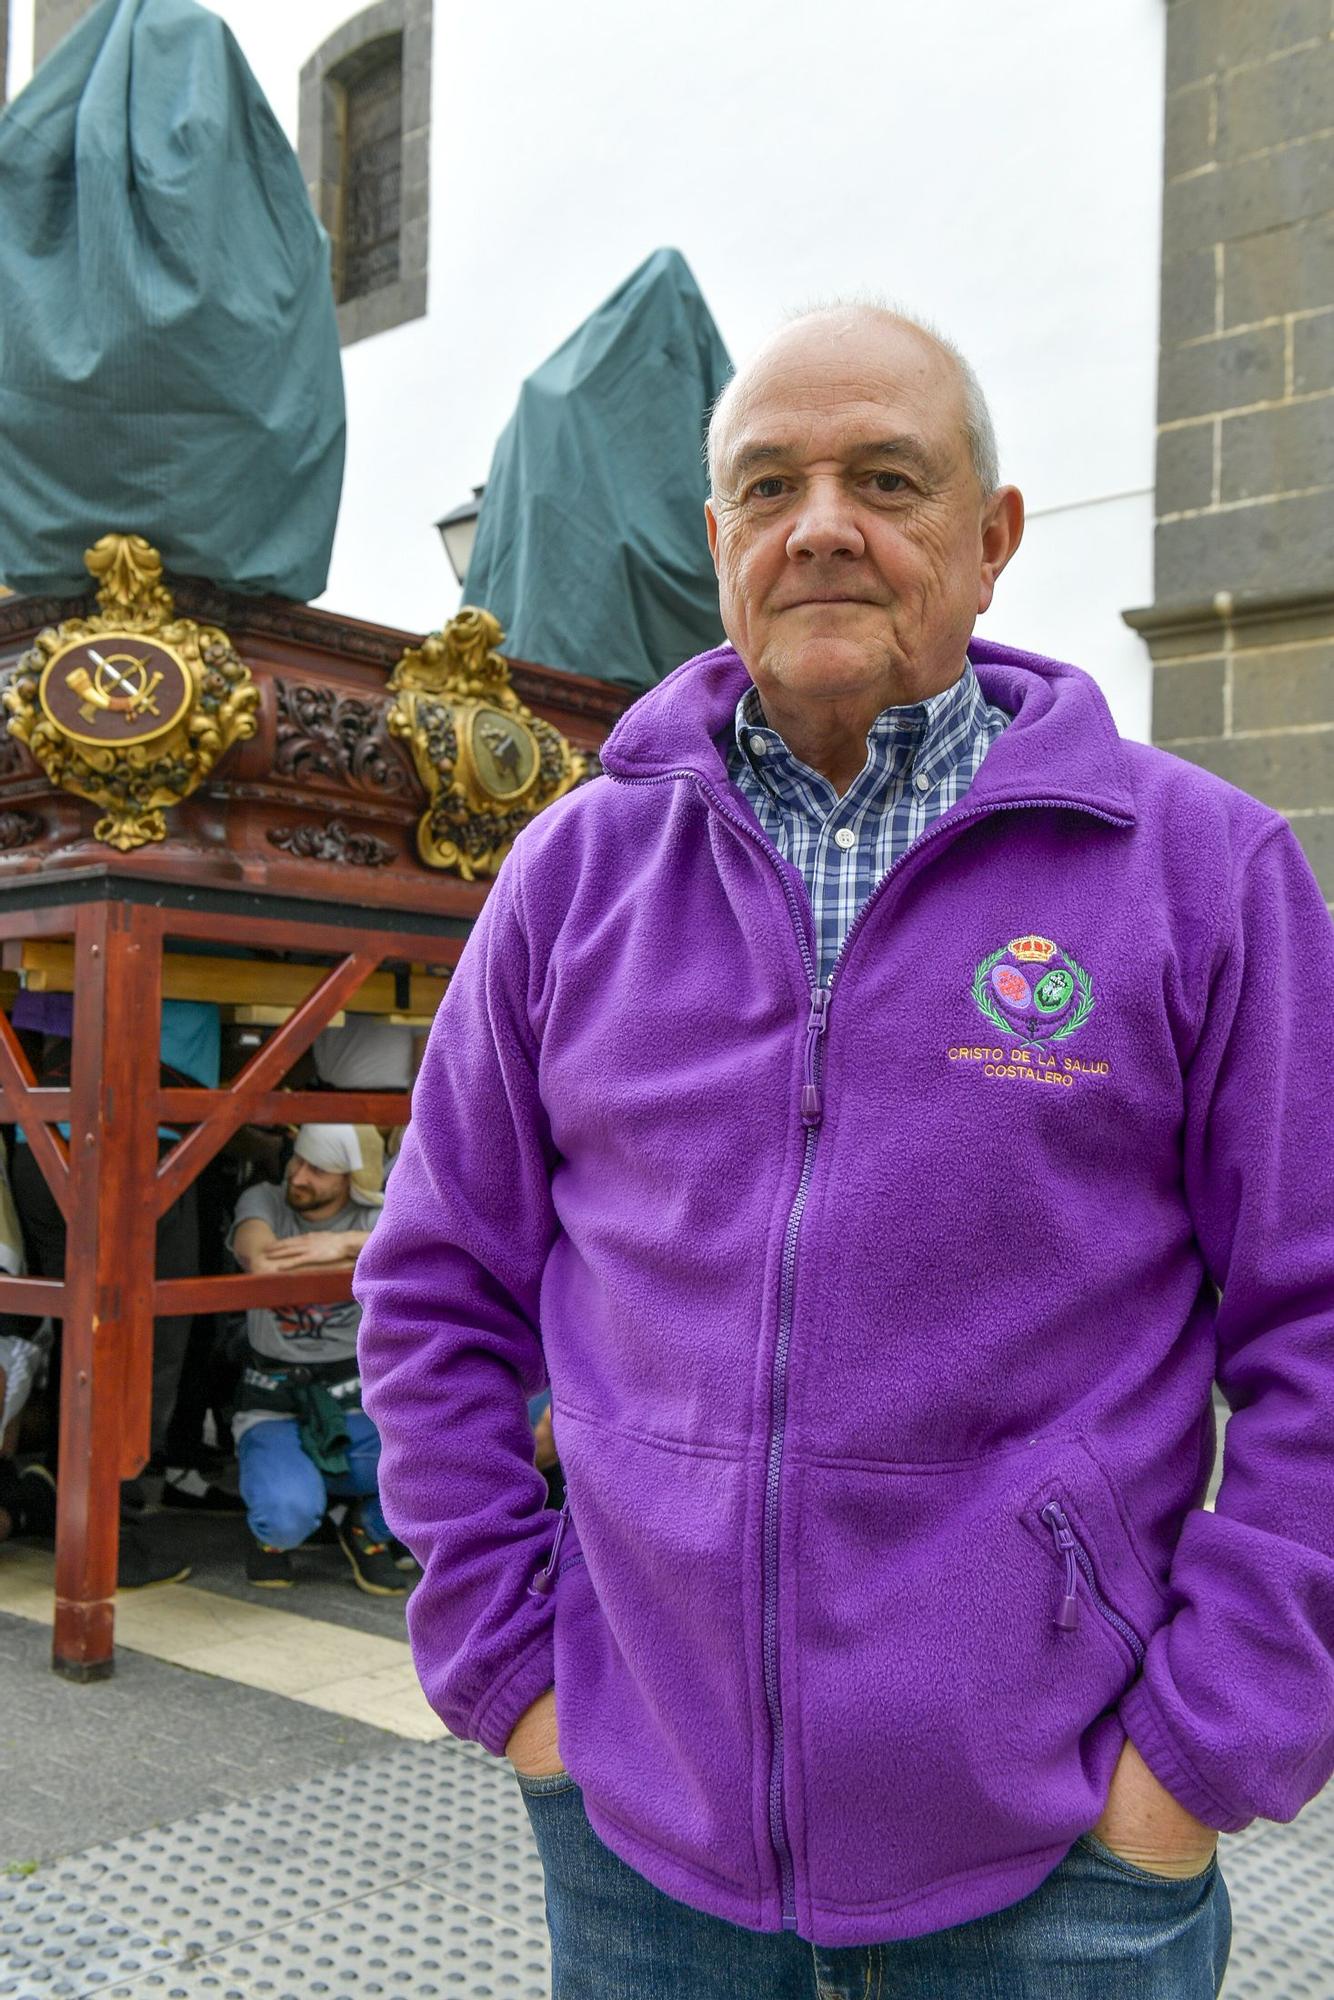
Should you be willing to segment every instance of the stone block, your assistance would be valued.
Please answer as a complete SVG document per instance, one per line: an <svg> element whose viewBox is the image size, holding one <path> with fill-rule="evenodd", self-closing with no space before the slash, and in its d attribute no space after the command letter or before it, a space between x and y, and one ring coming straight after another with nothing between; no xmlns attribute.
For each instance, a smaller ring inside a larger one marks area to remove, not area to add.
<svg viewBox="0 0 1334 2000"><path fill-rule="evenodd" d="M1177 752L1280 811L1326 808L1334 792L1334 728L1211 739L1175 745Z"/></svg>
<svg viewBox="0 0 1334 2000"><path fill-rule="evenodd" d="M1334 126L1334 45L1326 41L1321 47L1301 49L1280 58L1227 74L1219 85L1218 154L1221 159L1237 159Z"/></svg>
<svg viewBox="0 0 1334 2000"><path fill-rule="evenodd" d="M1158 414L1161 424L1282 398L1285 379L1284 336L1282 326L1276 325L1234 334L1213 337L1164 351L1160 359Z"/></svg>
<svg viewBox="0 0 1334 2000"><path fill-rule="evenodd" d="M1157 744L1169 744L1177 740L1221 736L1224 725L1224 695L1225 665L1221 656L1207 659L1154 667L1152 687L1152 740Z"/></svg>
<svg viewBox="0 0 1334 2000"><path fill-rule="evenodd" d="M1292 821L1293 831L1299 841L1315 875L1327 903L1334 905L1334 811L1301 815Z"/></svg>
<svg viewBox="0 0 1334 2000"><path fill-rule="evenodd" d="M1225 326L1248 324L1291 312L1320 309L1334 301L1334 213L1227 243L1223 253L1223 294Z"/></svg>
<svg viewBox="0 0 1334 2000"><path fill-rule="evenodd" d="M1320 493L1265 502L1159 523L1155 535L1155 601L1160 605L1200 603L1225 590L1237 596L1269 597L1283 592L1312 593L1334 584L1334 488Z"/></svg>
<svg viewBox="0 0 1334 2000"><path fill-rule="evenodd" d="M1216 252L1211 246L1164 264L1161 276L1161 341L1165 347L1213 333L1217 326L1217 297Z"/></svg>
<svg viewBox="0 0 1334 2000"><path fill-rule="evenodd" d="M1164 137L1164 177L1170 179L1197 169L1213 158L1213 136L1217 85L1213 79L1208 79L1171 94L1166 101Z"/></svg>
<svg viewBox="0 0 1334 2000"><path fill-rule="evenodd" d="M1293 328L1293 388L1295 394L1308 394L1334 388L1334 311L1326 311L1295 321Z"/></svg>
<svg viewBox="0 0 1334 2000"><path fill-rule="evenodd" d="M1323 35L1328 27L1323 0L1174 0L1167 13L1166 73L1168 90L1174 90L1217 71L1259 61Z"/></svg>
<svg viewBox="0 0 1334 2000"><path fill-rule="evenodd" d="M1155 485L1156 510L1159 516L1208 507L1213 499L1214 447L1215 419L1206 419L1200 423L1162 431L1158 434Z"/></svg>
<svg viewBox="0 0 1334 2000"><path fill-rule="evenodd" d="M1319 724L1334 724L1334 631L1328 642L1235 654L1233 661L1232 728L1239 732ZM1330 772L1330 805L1334 809L1334 760Z"/></svg>
<svg viewBox="0 0 1334 2000"><path fill-rule="evenodd" d="M1255 157L1219 165L1210 170L1168 183L1164 191L1163 256L1172 259L1208 245L1275 228L1325 212L1330 204L1330 188L1334 183L1334 133L1301 141Z"/></svg>
<svg viewBox="0 0 1334 2000"><path fill-rule="evenodd" d="M1318 487L1334 482L1334 398L1330 397L1222 419L1220 500L1227 502ZM1170 511L1159 498L1159 512Z"/></svg>

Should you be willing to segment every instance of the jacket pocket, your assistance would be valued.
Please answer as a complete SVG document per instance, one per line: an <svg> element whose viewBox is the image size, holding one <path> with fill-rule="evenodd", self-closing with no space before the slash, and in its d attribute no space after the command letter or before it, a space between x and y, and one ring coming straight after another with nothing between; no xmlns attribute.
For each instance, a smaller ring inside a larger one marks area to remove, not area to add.
<svg viewBox="0 0 1334 2000"><path fill-rule="evenodd" d="M756 1843L755 1720L749 1644L759 1622L758 1583L737 1555L747 1547L754 1507L752 1470L748 1463L683 1454L577 1421L562 1417L562 1450L582 1559L572 1559L568 1535L555 1578L554 1671L560 1750L602 1839L642 1872L680 1897L688 1880L723 1887L740 1921L754 1920L760 1897Z"/></svg>
<svg viewBox="0 0 1334 2000"><path fill-rule="evenodd" d="M802 1468L789 1573L795 1578L795 1642L788 1650L799 1720L799 1768L786 1772L788 1809L807 1864L813 1902L834 1909L905 1905L950 1878L993 1871L998 1882L1026 1857L1058 1859L1096 1820L1122 1734L1114 1707L1136 1673L1155 1616L1156 1594L1129 1542L1113 1496L1095 1462L1073 1441L1016 1448L974 1461L915 1466L808 1464Z"/></svg>

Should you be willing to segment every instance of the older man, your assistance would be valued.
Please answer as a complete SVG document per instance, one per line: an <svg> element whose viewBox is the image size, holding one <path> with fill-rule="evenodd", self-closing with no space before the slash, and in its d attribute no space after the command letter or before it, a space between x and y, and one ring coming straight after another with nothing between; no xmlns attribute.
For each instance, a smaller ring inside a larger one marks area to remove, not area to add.
<svg viewBox="0 0 1334 2000"><path fill-rule="evenodd" d="M366 1400L382 1431L388 1513L427 1568L409 1615L423 1686L448 1727L512 1757L544 1860L558 2000L844 1996L1204 2000L1222 1981L1230 1927L1215 1834L1298 1812L1334 1759L1334 1194L1325 1121L1334 1090L1334 940L1315 883L1285 822L1202 771L1118 737L1096 684L1076 668L972 638L1021 536L1021 497L1000 482L982 393L954 350L895 315L852 308L789 324L734 381L714 418L709 526L730 645L687 663L627 712L603 750L607 778L553 807L520 839L487 904L435 1026L384 1221L358 1267ZM569 1499L557 1523L544 1511L523 1401L549 1375ZM1206 1511L1216 1375L1233 1410L1217 1511Z"/></svg>

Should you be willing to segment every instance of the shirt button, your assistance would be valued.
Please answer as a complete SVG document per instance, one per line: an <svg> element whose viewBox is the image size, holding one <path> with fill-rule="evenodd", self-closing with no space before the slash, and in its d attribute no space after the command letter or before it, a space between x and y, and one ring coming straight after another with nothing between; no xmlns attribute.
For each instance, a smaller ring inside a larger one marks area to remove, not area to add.
<svg viewBox="0 0 1334 2000"><path fill-rule="evenodd" d="M834 840L838 847L846 851L855 845L856 836L853 830L847 827L841 827L834 833Z"/></svg>
<svg viewBox="0 0 1334 2000"><path fill-rule="evenodd" d="M924 793L930 789L932 781L927 773L918 773L914 780L915 787L919 793Z"/></svg>
<svg viewBox="0 0 1334 2000"><path fill-rule="evenodd" d="M749 740L749 747L754 756L763 756L766 752L767 746L763 737L757 734L752 734Z"/></svg>

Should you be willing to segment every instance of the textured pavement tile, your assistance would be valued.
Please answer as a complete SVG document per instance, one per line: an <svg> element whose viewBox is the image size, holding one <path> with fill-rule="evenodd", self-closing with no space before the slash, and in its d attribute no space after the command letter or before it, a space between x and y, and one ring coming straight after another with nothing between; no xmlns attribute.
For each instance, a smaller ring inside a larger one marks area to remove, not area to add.
<svg viewBox="0 0 1334 2000"><path fill-rule="evenodd" d="M0 1819L0 1866L63 1855L212 1806L223 1790L247 1796L393 1747L397 1739L375 1728L126 1652L118 1654L114 1680L81 1687L50 1672L48 1628L0 1613L0 1767L6 1773Z"/></svg>

